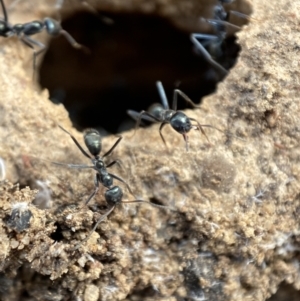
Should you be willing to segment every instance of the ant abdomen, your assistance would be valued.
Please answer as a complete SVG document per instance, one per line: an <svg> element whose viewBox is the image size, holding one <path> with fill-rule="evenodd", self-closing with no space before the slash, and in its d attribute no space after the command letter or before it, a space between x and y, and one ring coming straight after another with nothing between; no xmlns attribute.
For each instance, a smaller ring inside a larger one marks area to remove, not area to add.
<svg viewBox="0 0 300 301"><path fill-rule="evenodd" d="M94 156L95 156L99 155L100 152L102 147L101 140L101 136L99 132L97 130L93 129L89 129L85 132L84 137L84 141L90 153Z"/></svg>
<svg viewBox="0 0 300 301"><path fill-rule="evenodd" d="M162 116L165 110L164 109L161 104L157 103L156 103L152 105L151 105L148 110L148 112L156 118L160 120L162 120L163 116Z"/></svg>

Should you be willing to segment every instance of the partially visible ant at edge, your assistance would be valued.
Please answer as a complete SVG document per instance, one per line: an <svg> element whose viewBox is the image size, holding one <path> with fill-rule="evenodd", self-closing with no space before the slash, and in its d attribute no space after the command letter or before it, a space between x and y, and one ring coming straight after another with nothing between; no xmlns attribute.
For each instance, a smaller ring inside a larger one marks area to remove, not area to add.
<svg viewBox="0 0 300 301"><path fill-rule="evenodd" d="M108 164L105 164L103 158L109 156L122 139L121 135L114 144L101 158L100 154L102 146L100 133L94 129L87 130L84 135L84 140L85 144L93 158L85 151L73 135L60 126L59 127L68 134L82 153L85 156L90 159L93 165L70 164L51 162L54 164L67 166L73 168L90 168L96 170L95 185L95 189L84 204L88 204L98 191L100 182L107 189L104 196L107 203L110 208L101 216L85 239L75 246L72 250L77 250L81 245L87 241L98 226L108 215L112 213L116 206L122 203L126 204L131 203L145 203L154 207L176 211L176 210L170 207L156 204L144 200L122 201L123 195L122 189L118 186L113 186L113 179L118 180L125 184L129 191L134 196L128 184L121 178L113 174L107 172L106 168L108 168L119 162L117 160L113 161Z"/></svg>
<svg viewBox="0 0 300 301"><path fill-rule="evenodd" d="M209 144L211 144L208 137L204 131L203 127L207 127L212 128L224 133L225 132L213 126L205 124L200 124L196 119L189 117L183 112L177 110L177 96L180 95L184 100L195 108L201 108L197 105L184 93L178 89L174 89L173 100L172 105L172 109L169 108L168 100L165 91L161 82L157 80L156 84L161 100L162 104L155 104L150 107L149 111L141 111L140 113L132 110L128 110L127 112L129 116L136 120L136 124L134 134L139 126L142 119L152 122L161 122L161 125L159 129L159 133L163 142L166 146L166 142L162 134L162 130L165 125L170 124L173 129L177 132L183 136L186 146L186 151L190 150L189 149L188 133L192 128L196 130L200 130L207 140ZM197 124L192 124L193 121Z"/></svg>
<svg viewBox="0 0 300 301"><path fill-rule="evenodd" d="M212 25L214 30L215 34L211 34L193 33L190 36L191 40L195 47L198 52L202 54L206 61L210 63L221 75L227 75L228 71L216 61L223 55L222 47L226 38L227 32L227 25L240 31L240 27L229 22L230 14L235 15L239 17L249 19L249 16L242 13L236 11L232 11L226 12L223 4L230 4L235 0L219 0L217 4L214 6L213 13L213 18L209 19L201 18L200 20L204 21Z"/></svg>
<svg viewBox="0 0 300 301"><path fill-rule="evenodd" d="M37 20L30 22L22 24L17 24L13 25L9 23L7 11L4 2L4 0L0 0L0 2L4 18L5 19L0 19L0 36L7 38L13 36L17 36L21 42L33 50L33 75L35 74L36 68L36 62L38 55L44 51L46 47L43 43L30 37L45 30L50 36L55 37L61 35L63 35L72 46L77 49L81 49L88 53L90 52L88 48L76 42L76 40L66 31L62 28L59 22L49 17L45 18L41 21ZM41 49L35 50L35 45Z"/></svg>

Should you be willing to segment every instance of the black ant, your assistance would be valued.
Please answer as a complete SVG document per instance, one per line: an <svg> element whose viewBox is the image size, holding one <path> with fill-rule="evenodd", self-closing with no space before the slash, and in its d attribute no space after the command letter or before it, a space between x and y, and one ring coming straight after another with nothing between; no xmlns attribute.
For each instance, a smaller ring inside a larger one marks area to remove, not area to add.
<svg viewBox="0 0 300 301"><path fill-rule="evenodd" d="M119 162L117 160L113 161L106 165L103 160L103 158L111 154L112 152L120 142L123 137L119 137L112 147L101 157L99 155L102 146L101 141L101 137L98 131L94 129L88 129L84 135L84 141L89 151L94 157L93 158L84 150L76 139L76 138L63 128L59 126L62 130L68 134L72 139L81 152L92 161L93 165L92 166L86 165L68 164L53 162L52 163L59 165L66 165L73 168L91 168L96 170L95 184L95 188L94 192L90 195L85 203L86 205L94 197L97 192L99 188L99 183L100 183L107 188L104 196L106 201L110 208L106 213L102 215L95 225L86 238L77 245L73 250L78 249L83 243L87 241L92 234L96 229L99 224L116 208L116 206L122 203L128 204L129 203L146 203L152 206L160 208L167 209L176 210L170 207L156 204L144 200L122 201L123 195L122 189L118 186L113 186L113 178L118 180L125 184L129 191L133 195L132 191L126 182L122 179L112 174L107 172L106 169Z"/></svg>
<svg viewBox="0 0 300 301"><path fill-rule="evenodd" d="M90 156L82 147L73 135L72 135L66 130L63 127L59 126L61 129L69 135L79 149L83 155L90 159L93 165L69 164L54 162L52 162L53 164L67 166L73 168L81 168L79 169L90 168L96 170L95 182L95 188L91 195L88 198L84 204L88 204L91 199L95 196L99 189L99 185L100 183L105 187L109 189L113 186L113 178L125 184L130 193L134 196L128 184L121 178L111 173L108 173L107 169L117 163L121 163L117 160L115 160L106 165L102 158L109 156L112 152L115 149L122 139L122 136L120 136L111 148L100 158L101 147L102 149L101 137L98 131L94 129L90 129L85 132L84 137L84 141L86 146L93 157Z"/></svg>
<svg viewBox="0 0 300 301"><path fill-rule="evenodd" d="M112 152L122 140L122 136L120 136L110 149L100 158L100 154L102 146L100 133L94 129L88 129L84 135L84 141L86 146L93 157L93 158L85 151L73 135L72 135L66 130L63 127L59 126L62 130L68 134L82 153L85 156L90 159L93 165L71 164L52 162L53 164L82 169L89 168L96 170L95 185L95 189L85 202L86 205L95 196L98 191L100 183L107 188L104 196L106 201L110 208L107 212L102 215L86 238L82 241L74 248L71 250L77 250L82 244L88 240L97 227L116 207L118 205L122 203L128 204L129 203L145 203L155 207L165 209L176 210L167 206L155 204L144 200L122 201L123 195L122 189L118 186L113 186L113 178L125 184L130 193L134 196L128 184L121 178L113 174L107 172L106 168L109 168L120 161L115 160L106 165L102 158L109 156Z"/></svg>
<svg viewBox="0 0 300 301"><path fill-rule="evenodd" d="M208 142L210 143L208 138L203 129L203 127L213 127L209 125L201 125L196 119L188 117L186 114L180 111L177 111L177 96L178 94L183 97L186 101L194 107L199 108L188 96L181 91L177 89L174 90L174 94L172 106L172 109L170 109L166 95L162 83L157 80L156 84L162 103L163 104L155 104L150 108L149 112L143 111L139 113L132 110L128 110L127 112L133 119L137 120L136 129L139 126L141 119L147 120L151 122L162 122L159 131L160 135L165 145L167 144L162 134L162 129L166 124L170 124L174 130L183 135L186 145L187 152L189 148L188 142L188 138L187 133L193 128L202 132L205 136ZM191 121L197 122L194 126Z"/></svg>
<svg viewBox="0 0 300 301"><path fill-rule="evenodd" d="M240 27L228 22L231 13L243 18L250 18L246 15L235 11L226 12L223 5L232 3L235 0L219 0L218 3L214 7L214 14L212 19L208 19L200 18L213 26L215 34L210 34L192 33L190 37L197 50L201 52L205 59L222 74L227 75L228 71L218 63L214 60L222 57L222 46L226 37L227 33L226 27L228 25L237 29L240 29Z"/></svg>
<svg viewBox="0 0 300 301"><path fill-rule="evenodd" d="M55 37L59 35L63 35L67 40L74 48L88 50L86 47L76 42L76 41L67 31L63 30L59 22L51 18L44 18L42 21L36 20L28 23L11 25L8 20L8 16L6 8L3 0L0 0L3 13L5 19L0 19L0 36L6 37L17 36L26 46L30 47L33 51L33 66L34 72L36 69L36 60L38 55L44 51L46 46L42 43L30 37L44 30L51 36ZM39 47L41 49L36 52L34 45Z"/></svg>

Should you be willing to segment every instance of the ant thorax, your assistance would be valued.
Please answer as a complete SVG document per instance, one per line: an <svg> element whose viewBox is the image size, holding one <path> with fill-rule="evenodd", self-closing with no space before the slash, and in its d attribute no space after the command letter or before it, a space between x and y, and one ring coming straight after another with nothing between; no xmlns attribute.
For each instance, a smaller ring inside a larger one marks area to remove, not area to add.
<svg viewBox="0 0 300 301"><path fill-rule="evenodd" d="M170 122L172 118L176 113L176 111L168 109L169 110L164 110L163 115L163 120L166 122Z"/></svg>
<svg viewBox="0 0 300 301"><path fill-rule="evenodd" d="M99 172L100 182L106 187L111 187L113 184L113 179L110 175L106 170L102 170L100 171Z"/></svg>
<svg viewBox="0 0 300 301"><path fill-rule="evenodd" d="M12 29L11 35L15 35L13 34L19 35L24 29L24 24L16 24L12 27L11 31Z"/></svg>
<svg viewBox="0 0 300 301"><path fill-rule="evenodd" d="M44 29L44 25L43 22L36 20L34 21L23 24L19 24L13 27L13 28L18 36L19 34L23 33L25 35L29 36L34 35L40 32Z"/></svg>

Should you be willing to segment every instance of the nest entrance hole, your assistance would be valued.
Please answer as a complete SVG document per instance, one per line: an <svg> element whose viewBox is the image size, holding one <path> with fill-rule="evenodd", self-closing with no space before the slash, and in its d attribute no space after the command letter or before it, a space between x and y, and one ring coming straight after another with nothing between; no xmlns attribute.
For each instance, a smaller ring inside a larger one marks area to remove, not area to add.
<svg viewBox="0 0 300 301"><path fill-rule="evenodd" d="M49 89L51 101L58 103L63 103L68 111L74 126L80 130L89 127L103 129L109 133L116 133L134 127L135 123L126 115L126 110L131 109L137 111L145 110L152 104L160 100L155 84L157 80L162 81L170 103L173 96L173 89L178 88L185 92L194 102L198 103L202 97L214 91L220 76L200 55L196 54L189 37L190 32L186 32L174 27L170 21L155 15L148 15L128 13L119 14L101 13L113 20L113 24L106 24L99 16L86 12L80 12L62 22L63 28L69 32L77 41L90 49L91 53L87 54L82 51L73 49L63 37L52 39L40 69L40 83L42 87ZM234 43L235 38L231 37L226 42L226 48L230 50L231 66L235 61L240 48ZM187 107L184 100L180 100L178 108L182 109Z"/></svg>

